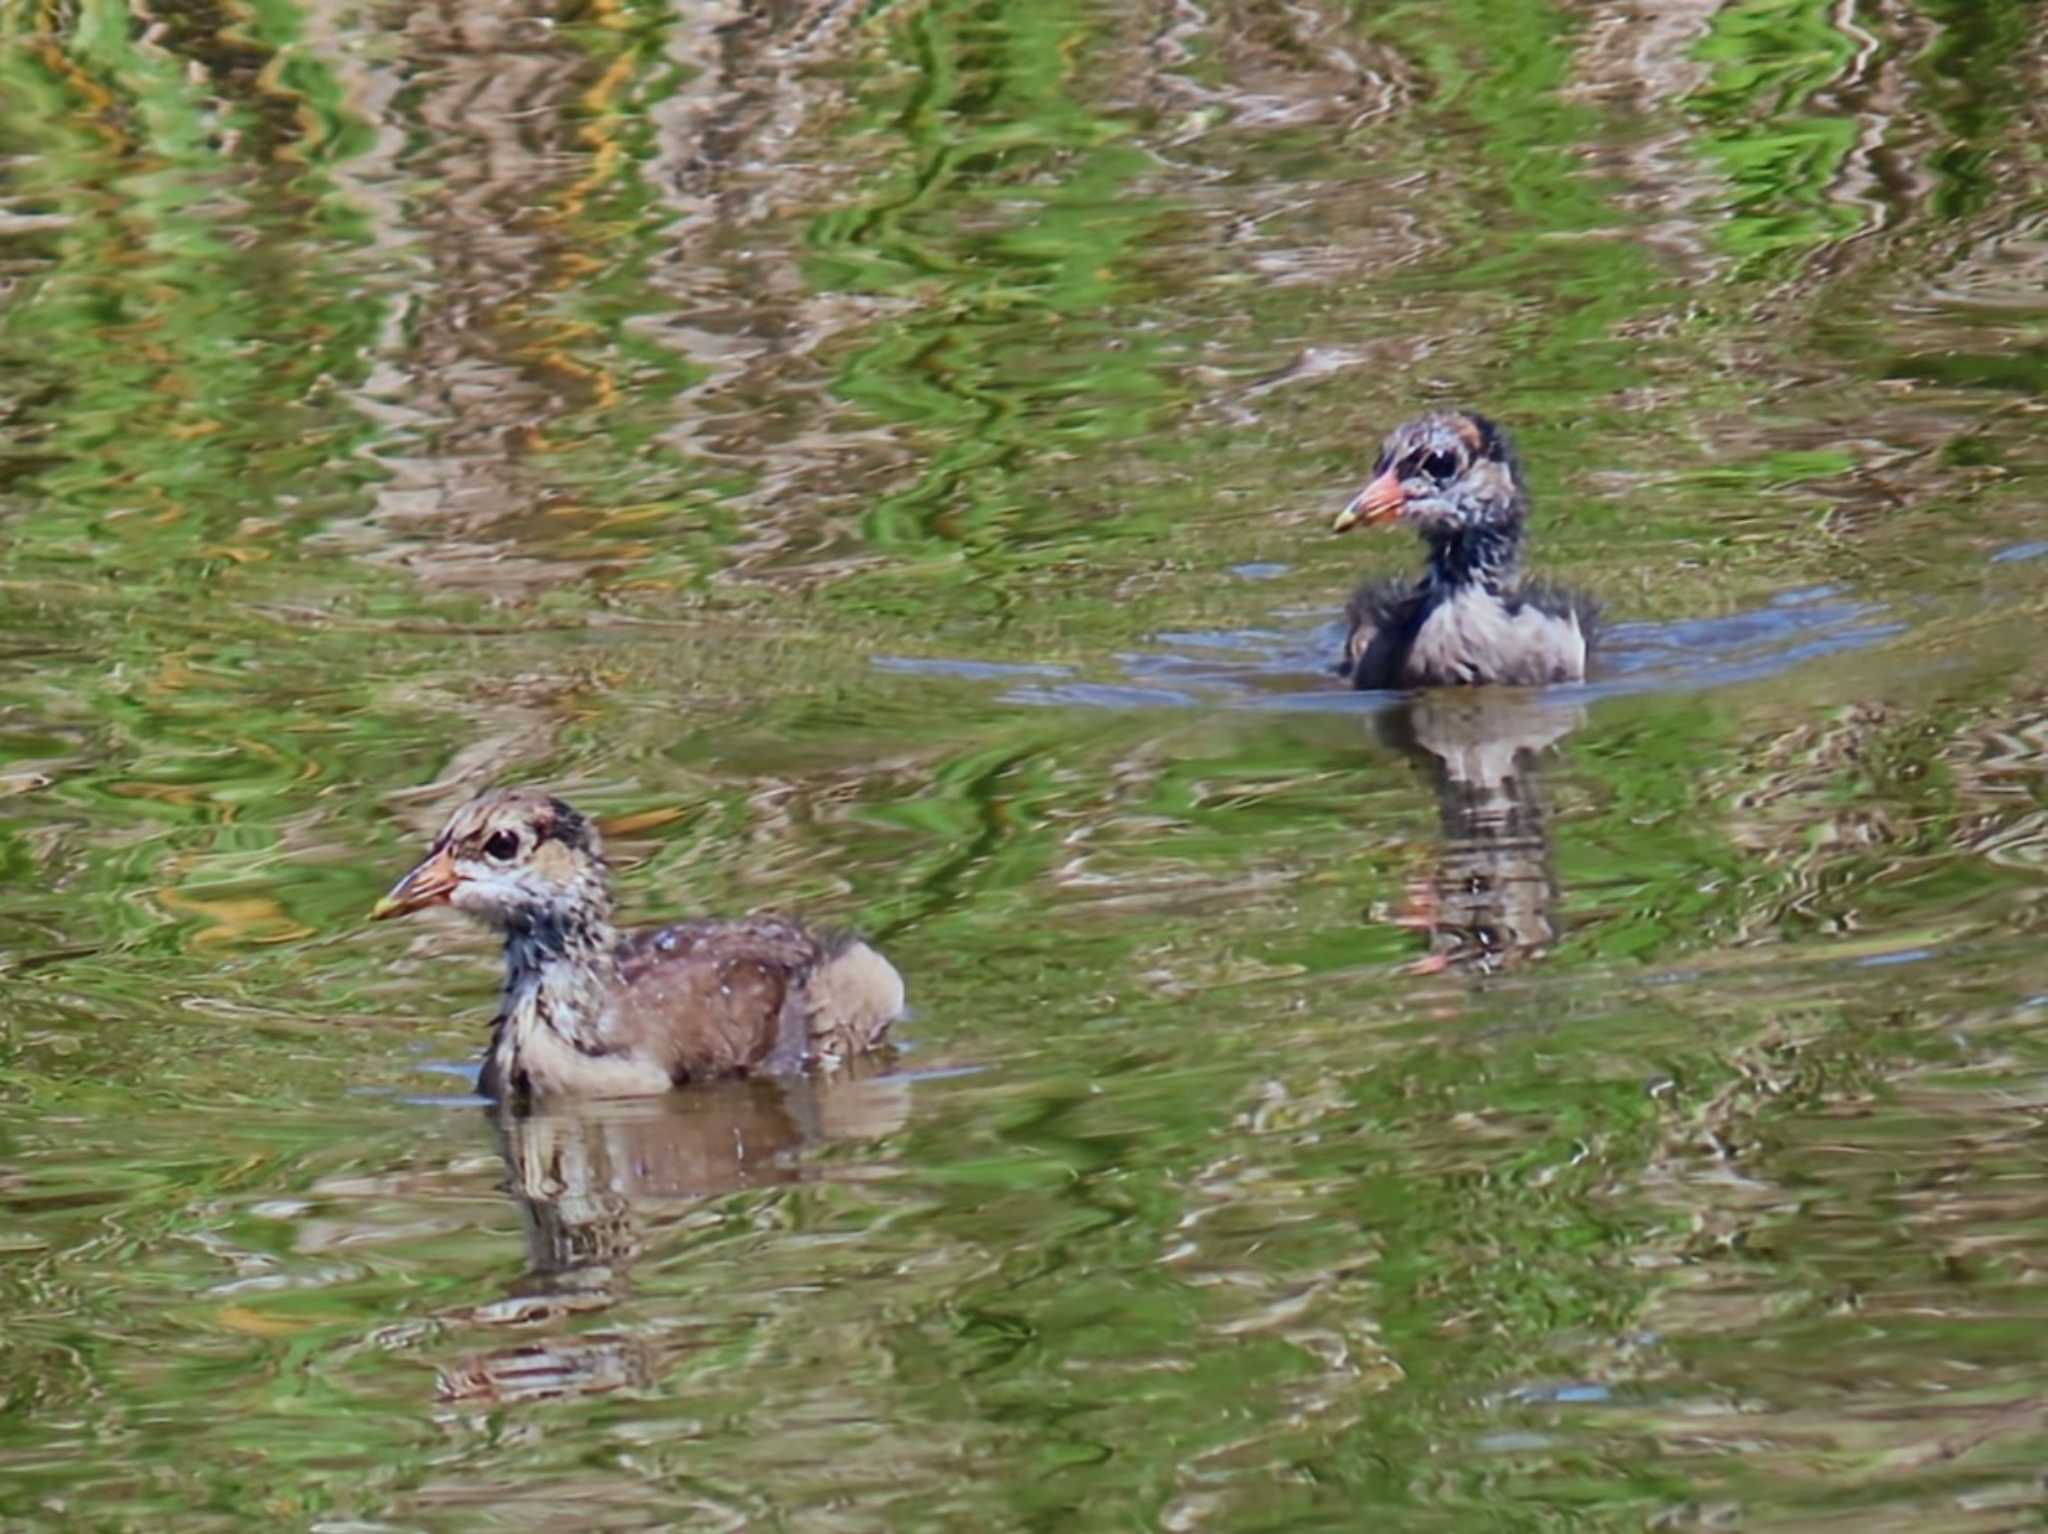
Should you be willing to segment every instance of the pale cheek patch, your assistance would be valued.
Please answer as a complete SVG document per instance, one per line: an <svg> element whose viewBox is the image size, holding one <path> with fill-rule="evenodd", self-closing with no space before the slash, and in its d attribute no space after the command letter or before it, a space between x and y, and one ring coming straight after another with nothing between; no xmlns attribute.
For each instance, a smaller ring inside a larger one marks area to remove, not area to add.
<svg viewBox="0 0 2048 1534"><path fill-rule="evenodd" d="M536 873L551 883L562 885L573 883L577 872L575 855L560 842L548 841L536 848L531 859L531 866Z"/></svg>
<svg viewBox="0 0 2048 1534"><path fill-rule="evenodd" d="M1468 472L1466 477L1473 497L1505 502L1512 498L1512 485L1505 466L1497 462L1483 461L1474 465Z"/></svg>
<svg viewBox="0 0 2048 1534"><path fill-rule="evenodd" d="M458 879L449 902L461 910L485 916L500 907L507 892L500 880L497 870L480 863L465 861L457 864Z"/></svg>

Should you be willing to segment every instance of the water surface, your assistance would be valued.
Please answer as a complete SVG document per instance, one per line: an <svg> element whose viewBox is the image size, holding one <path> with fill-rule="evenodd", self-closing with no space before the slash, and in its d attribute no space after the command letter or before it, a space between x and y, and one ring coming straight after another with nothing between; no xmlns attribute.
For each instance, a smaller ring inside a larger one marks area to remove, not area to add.
<svg viewBox="0 0 2048 1534"><path fill-rule="evenodd" d="M232 9L19 5L0 20L0 1256L0 1520L10 1528L1805 1528L2010 1529L2043 1516L2042 1429L2048 678L2042 664L2044 260L2037 4L945 4L432 8L270 1ZM605 817L626 915L793 907L873 934L911 981L904 1051L872 1072L497 1122L466 1091L498 973L483 935L435 917L370 929L362 916L456 800L501 781L541 781ZM1382 430L1416 407L1458 401L1510 423L1532 468L1543 572L1597 592L1616 623L1595 684L1528 696L1359 697L1328 674L1349 584L1414 559L1405 539L1326 536Z"/></svg>

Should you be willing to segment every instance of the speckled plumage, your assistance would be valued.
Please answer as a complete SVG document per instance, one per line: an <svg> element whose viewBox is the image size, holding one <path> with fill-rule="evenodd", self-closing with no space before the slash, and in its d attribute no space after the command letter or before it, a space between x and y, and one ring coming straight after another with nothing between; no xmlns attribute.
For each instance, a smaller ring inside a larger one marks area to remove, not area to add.
<svg viewBox="0 0 2048 1534"><path fill-rule="evenodd" d="M1527 498L1519 461L1505 432L1476 412L1447 412L1422 415L1398 427L1383 443L1370 484L1339 514L1337 528L1398 518L1416 528L1429 551L1425 571L1417 582L1369 581L1354 593L1346 609L1347 634L1338 670L1361 690L1480 684L1532 685L1583 680L1596 621L1595 604L1580 594L1521 580L1520 565Z"/></svg>
<svg viewBox="0 0 2048 1534"><path fill-rule="evenodd" d="M429 851L372 912L381 918L445 901L505 936L506 982L478 1089L493 1097L650 1095L688 1081L824 1067L881 1045L904 1003L901 979L885 958L855 937L820 935L785 917L701 918L622 934L613 924L598 831L564 802L530 790L498 790L481 795L456 811Z"/></svg>

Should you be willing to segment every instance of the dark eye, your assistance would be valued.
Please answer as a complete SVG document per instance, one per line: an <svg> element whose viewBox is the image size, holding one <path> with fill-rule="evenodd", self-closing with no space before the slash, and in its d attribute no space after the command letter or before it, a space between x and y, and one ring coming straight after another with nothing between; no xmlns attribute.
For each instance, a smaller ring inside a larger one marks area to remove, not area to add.
<svg viewBox="0 0 2048 1534"><path fill-rule="evenodd" d="M520 849L520 839L517 833L507 830L501 830L492 834L484 843L483 850L488 857L498 861L508 861L517 855Z"/></svg>
<svg viewBox="0 0 2048 1534"><path fill-rule="evenodd" d="M1450 480L1457 473L1457 461L1451 453L1440 451L1429 453L1422 461L1421 468L1429 477L1441 483Z"/></svg>

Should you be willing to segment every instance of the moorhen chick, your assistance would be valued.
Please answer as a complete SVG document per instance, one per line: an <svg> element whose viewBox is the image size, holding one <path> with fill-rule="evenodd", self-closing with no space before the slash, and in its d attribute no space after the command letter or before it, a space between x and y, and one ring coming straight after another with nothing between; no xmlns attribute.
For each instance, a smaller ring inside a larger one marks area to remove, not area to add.
<svg viewBox="0 0 2048 1534"><path fill-rule="evenodd" d="M623 934L613 923L599 833L588 819L557 798L529 789L485 791L455 811L426 854L372 909L378 920L445 903L505 936L506 983L478 1087L490 1098L641 1096L702 1079L805 1070L877 1048L904 1007L902 978L886 959L858 938L819 935L784 917L700 918Z"/></svg>
<svg viewBox="0 0 2048 1534"><path fill-rule="evenodd" d="M1426 570L1419 582L1369 581L1355 592L1347 608L1348 631L1338 671L1362 690L1481 684L1533 685L1584 680L1596 613L1593 602L1579 594L1522 582L1520 566L1528 499L1519 460L1504 430L1474 411L1430 412L1400 425L1384 440L1369 483L1338 515L1333 530L1400 519L1416 528L1427 548Z"/></svg>

